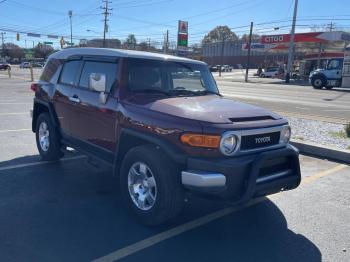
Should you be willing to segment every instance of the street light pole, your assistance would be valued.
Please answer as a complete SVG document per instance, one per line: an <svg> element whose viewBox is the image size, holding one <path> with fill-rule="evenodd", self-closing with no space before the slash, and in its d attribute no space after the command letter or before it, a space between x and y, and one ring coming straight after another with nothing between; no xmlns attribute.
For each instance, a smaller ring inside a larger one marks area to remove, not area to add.
<svg viewBox="0 0 350 262"><path fill-rule="evenodd" d="M223 33L222 38L221 50L220 59L219 75L219 77L221 77L222 71L223 62L224 56L224 50L225 40L225 36Z"/></svg>
<svg viewBox="0 0 350 262"><path fill-rule="evenodd" d="M248 82L248 76L250 64L250 60L251 48L252 37L253 27L253 22L251 22L250 28L249 41L248 46L247 63L246 67L245 82Z"/></svg>
<svg viewBox="0 0 350 262"><path fill-rule="evenodd" d="M1 56L4 57L5 57L4 54L5 52L5 48L4 43L5 45L4 40L4 34L6 34L6 32L1 32L2 38L2 51Z"/></svg>
<svg viewBox="0 0 350 262"><path fill-rule="evenodd" d="M72 39L72 10L69 10L68 14L70 19L70 36L71 42L70 40L71 43L71 47L73 42Z"/></svg>
<svg viewBox="0 0 350 262"><path fill-rule="evenodd" d="M294 7L293 19L291 32L290 35L289 51L288 55L287 70L285 78L285 82L288 83L289 83L291 70L293 64L294 52L294 41L295 29L297 13L298 4L298 0L295 0Z"/></svg>

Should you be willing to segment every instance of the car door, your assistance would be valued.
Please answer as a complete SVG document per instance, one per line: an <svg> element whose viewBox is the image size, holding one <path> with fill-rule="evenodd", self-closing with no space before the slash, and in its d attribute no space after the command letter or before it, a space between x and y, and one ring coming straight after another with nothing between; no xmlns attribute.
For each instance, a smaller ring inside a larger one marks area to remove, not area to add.
<svg viewBox="0 0 350 262"><path fill-rule="evenodd" d="M77 92L76 86L78 82L81 68L82 62L81 60L69 60L64 63L57 83L56 88L55 94L53 98L53 103L58 119L60 125L61 131L63 135L71 135L71 122L73 121L77 103L76 96L77 98Z"/></svg>
<svg viewBox="0 0 350 262"><path fill-rule="evenodd" d="M110 152L114 152L117 140L116 136L116 132L118 100L114 93L117 81L118 69L118 59L99 59L85 58L83 62L81 74L77 88L78 91L77 102L74 121L71 122L71 126L72 136L81 140L85 146L90 150L106 150ZM91 74L104 74L106 77L106 88L105 93L97 92L90 87L89 78ZM101 95L106 97L106 101L101 101Z"/></svg>

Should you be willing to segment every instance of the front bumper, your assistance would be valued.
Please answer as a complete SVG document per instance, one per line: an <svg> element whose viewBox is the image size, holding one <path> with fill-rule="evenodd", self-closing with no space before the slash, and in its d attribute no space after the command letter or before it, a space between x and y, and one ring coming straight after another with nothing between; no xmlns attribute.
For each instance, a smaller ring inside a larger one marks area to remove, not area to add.
<svg viewBox="0 0 350 262"><path fill-rule="evenodd" d="M182 172L182 184L191 192L214 197L223 198L236 203L246 202L255 197L272 194L280 191L294 189L300 184L301 178L298 150L290 145L283 148L267 151L257 154L233 158L219 159L212 160L199 158L189 158L187 164L187 170Z"/></svg>

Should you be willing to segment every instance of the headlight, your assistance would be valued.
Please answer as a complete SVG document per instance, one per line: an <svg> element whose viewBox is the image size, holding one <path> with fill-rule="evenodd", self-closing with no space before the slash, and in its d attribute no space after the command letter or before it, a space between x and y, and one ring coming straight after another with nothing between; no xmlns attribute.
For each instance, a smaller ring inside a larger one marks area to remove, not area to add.
<svg viewBox="0 0 350 262"><path fill-rule="evenodd" d="M288 144L287 143L289 142L291 135L291 129L289 125L285 125L285 127L284 125L281 131L280 139L280 143Z"/></svg>
<svg viewBox="0 0 350 262"><path fill-rule="evenodd" d="M220 151L225 155L232 155L237 147L237 144L238 140L236 135L232 134L225 134L227 135L223 135L220 142Z"/></svg>

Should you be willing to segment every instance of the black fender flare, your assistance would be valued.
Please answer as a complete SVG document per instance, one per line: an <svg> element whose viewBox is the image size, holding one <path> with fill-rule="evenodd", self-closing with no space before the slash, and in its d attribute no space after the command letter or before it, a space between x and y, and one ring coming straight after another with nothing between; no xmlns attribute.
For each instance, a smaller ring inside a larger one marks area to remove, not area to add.
<svg viewBox="0 0 350 262"><path fill-rule="evenodd" d="M44 107L46 108L50 116L52 121L56 127L59 127L59 124L58 119L52 104L46 101L39 100L38 98L34 98L32 118L32 131L35 132L36 124L36 120L39 115L40 115L40 112L42 112L41 108Z"/></svg>
<svg viewBox="0 0 350 262"><path fill-rule="evenodd" d="M153 144L161 150L173 161L178 164L183 165L187 163L188 156L181 150L173 144L160 137L132 129L126 128L122 128L119 137L118 142L116 148L114 163L114 172L116 172L122 161L124 156L126 153L124 149L124 145L127 144L128 149L133 148L130 145L132 138L137 141L135 146L145 144Z"/></svg>
<svg viewBox="0 0 350 262"><path fill-rule="evenodd" d="M313 81L314 78L321 78L325 81L327 81L327 77L322 73L315 73L317 74L313 74L311 77L311 81Z"/></svg>

